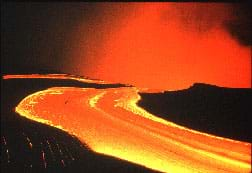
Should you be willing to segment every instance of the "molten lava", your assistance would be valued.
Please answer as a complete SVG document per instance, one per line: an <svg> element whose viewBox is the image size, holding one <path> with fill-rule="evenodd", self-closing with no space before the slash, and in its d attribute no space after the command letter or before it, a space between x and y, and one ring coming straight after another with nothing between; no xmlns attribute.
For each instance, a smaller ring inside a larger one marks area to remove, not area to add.
<svg viewBox="0 0 252 173"><path fill-rule="evenodd" d="M137 88L133 87L102 89L85 88L63 87L56 87L40 91L30 95L23 99L16 108L16 112L27 118L59 128L69 133L77 136L80 140L88 145L93 151L116 157L125 160L145 166L152 169L167 172L205 172L251 172L251 144L211 135L199 132L177 125L173 123L157 117L147 112L136 104L140 98Z"/></svg>
<svg viewBox="0 0 252 173"><path fill-rule="evenodd" d="M30 79L34 79L38 78L43 79L55 79L58 80L56 79L70 80L68 79L72 80L76 80L82 82L89 83L106 84L106 82L101 80L88 79L81 77L77 77L72 75L64 74L27 74L25 75L7 75L3 76L3 79L25 79L23 78Z"/></svg>

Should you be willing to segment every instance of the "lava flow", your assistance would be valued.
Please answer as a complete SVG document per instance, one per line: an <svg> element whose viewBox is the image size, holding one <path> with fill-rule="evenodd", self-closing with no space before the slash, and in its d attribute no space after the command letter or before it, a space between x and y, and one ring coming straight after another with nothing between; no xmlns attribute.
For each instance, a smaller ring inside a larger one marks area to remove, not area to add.
<svg viewBox="0 0 252 173"><path fill-rule="evenodd" d="M23 78L30 79L34 79L38 78L43 79L59 79L68 80L66 79L74 80L87 83L105 84L106 84L106 82L101 80L88 79L86 78L81 77L77 77L73 75L63 74L26 74L24 75L7 75L3 76L3 79L25 79Z"/></svg>
<svg viewBox="0 0 252 173"><path fill-rule="evenodd" d="M141 98L138 93L138 89L134 87L127 87L103 89L67 87L53 87L32 94L23 99L16 108L16 112L29 119L56 127L76 136L91 149L96 152L112 156L138 164L156 170L164 172L231 172L251 172L251 143L242 142L198 132L178 125L157 117L147 112L136 104Z"/></svg>

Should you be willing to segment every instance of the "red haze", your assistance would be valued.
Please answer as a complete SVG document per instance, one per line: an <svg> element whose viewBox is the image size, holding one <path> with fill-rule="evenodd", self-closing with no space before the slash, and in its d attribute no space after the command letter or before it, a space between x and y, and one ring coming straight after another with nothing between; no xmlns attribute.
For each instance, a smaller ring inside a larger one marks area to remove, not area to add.
<svg viewBox="0 0 252 173"><path fill-rule="evenodd" d="M79 49L75 49L74 56L81 58L75 62L79 65L78 69L82 74L92 78L96 78L113 82L117 82L131 84L140 87L145 87L155 89L167 89L169 90L186 88L196 82L202 82L227 87L250 87L251 74L251 54L250 47L243 46L233 39L223 26L224 22L232 18L228 5L224 4L178 3L180 4L168 3L134 3L134 5L124 4L131 13L123 11L116 21L112 16L116 16L112 10L109 17L97 28L97 32L101 32L101 38L94 40L84 42L85 38L81 38ZM90 47L90 54L82 53L80 47L87 43ZM81 62L82 56L89 56L85 62ZM90 43L97 42L93 44Z"/></svg>

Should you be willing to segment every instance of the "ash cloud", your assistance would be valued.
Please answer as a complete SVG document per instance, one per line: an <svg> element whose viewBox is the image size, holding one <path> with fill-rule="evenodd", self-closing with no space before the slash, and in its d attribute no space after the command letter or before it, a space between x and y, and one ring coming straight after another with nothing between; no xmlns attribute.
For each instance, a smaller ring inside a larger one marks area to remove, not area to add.
<svg viewBox="0 0 252 173"><path fill-rule="evenodd" d="M166 15L172 18L177 18L181 25L185 30L196 32L200 34L208 31L216 27L221 27L227 31L234 39L244 46L248 46L252 44L251 37L252 20L251 3L178 3L172 5L172 10L166 12Z"/></svg>
<svg viewBox="0 0 252 173"><path fill-rule="evenodd" d="M252 29L251 31L252 25L252 20L251 3L239 3L237 4L233 4L232 7L232 11L233 19L231 20L226 21L224 24L225 27L232 37L236 39L240 44L247 46L252 45Z"/></svg>

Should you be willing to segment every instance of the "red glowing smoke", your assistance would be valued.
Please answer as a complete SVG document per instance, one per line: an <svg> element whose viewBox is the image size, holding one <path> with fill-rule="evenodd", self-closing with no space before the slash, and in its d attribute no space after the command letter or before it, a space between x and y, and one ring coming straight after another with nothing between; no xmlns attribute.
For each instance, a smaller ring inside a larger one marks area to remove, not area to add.
<svg viewBox="0 0 252 173"><path fill-rule="evenodd" d="M114 14L112 10L106 12L107 16L97 27L96 33L89 32L90 35L95 35L88 38L79 36L78 47L73 50L73 55L80 58L74 63L77 71L86 76L116 82L131 84L139 87L143 87L165 89L178 89L185 88L191 85L195 82L203 82L228 87L250 87L251 72L251 56L250 47L246 47L241 45L235 40L231 36L226 30L224 26L224 22L233 18L229 6L225 4L177 3L136 3L132 4L123 4L128 8L120 13L119 7L122 8L119 4L117 10ZM81 46L89 46L88 52L83 52ZM121 17L116 17L117 12Z"/></svg>

